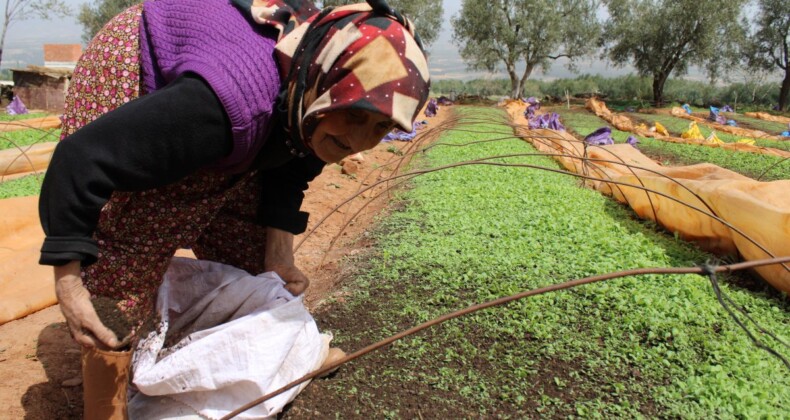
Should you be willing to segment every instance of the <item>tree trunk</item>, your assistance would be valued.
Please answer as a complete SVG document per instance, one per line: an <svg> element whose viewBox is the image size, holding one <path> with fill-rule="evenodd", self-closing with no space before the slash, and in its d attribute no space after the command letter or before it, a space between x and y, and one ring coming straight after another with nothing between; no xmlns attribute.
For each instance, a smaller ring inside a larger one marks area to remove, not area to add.
<svg viewBox="0 0 790 420"><path fill-rule="evenodd" d="M778 109L783 110L787 109L788 103L788 97L790 94L790 66L785 71L785 76L782 82L779 96Z"/></svg>
<svg viewBox="0 0 790 420"><path fill-rule="evenodd" d="M518 93L520 97L522 93L523 93L525 84L531 74L533 69L534 69L534 65L528 62L527 61L526 67L524 73L519 82Z"/></svg>
<svg viewBox="0 0 790 420"><path fill-rule="evenodd" d="M653 93L654 105L657 107L661 107L663 104L663 92L665 83L668 77L668 74L655 74L653 81Z"/></svg>
<svg viewBox="0 0 790 420"><path fill-rule="evenodd" d="M512 86L511 90L510 95L509 95L511 99L518 99L520 96L519 91L520 93L520 89L518 85L518 80L516 80L510 84L513 85L514 82L516 86Z"/></svg>
<svg viewBox="0 0 790 420"><path fill-rule="evenodd" d="M2 58L4 46L4 41L5 39L9 21L6 19L3 26L2 32L0 35L0 64L2 64Z"/></svg>
<svg viewBox="0 0 790 420"><path fill-rule="evenodd" d="M508 73L510 78L511 86L510 99L516 99L520 96L519 81L517 74L515 72L515 68L511 69L508 69Z"/></svg>

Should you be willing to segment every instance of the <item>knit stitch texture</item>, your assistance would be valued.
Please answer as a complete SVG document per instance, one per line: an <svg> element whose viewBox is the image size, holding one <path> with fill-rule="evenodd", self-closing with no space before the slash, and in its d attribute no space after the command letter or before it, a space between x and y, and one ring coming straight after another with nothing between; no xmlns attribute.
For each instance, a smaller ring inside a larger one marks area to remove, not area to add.
<svg viewBox="0 0 790 420"><path fill-rule="evenodd" d="M218 163L218 168L228 172L241 172L249 166L270 132L275 101L280 88L280 80L274 54L276 33L272 29L253 24L226 0L150 0L144 3L143 20L141 24L141 57L144 89L149 92L159 89L185 72L196 73L206 81L219 98L232 124L234 145L232 153Z"/></svg>

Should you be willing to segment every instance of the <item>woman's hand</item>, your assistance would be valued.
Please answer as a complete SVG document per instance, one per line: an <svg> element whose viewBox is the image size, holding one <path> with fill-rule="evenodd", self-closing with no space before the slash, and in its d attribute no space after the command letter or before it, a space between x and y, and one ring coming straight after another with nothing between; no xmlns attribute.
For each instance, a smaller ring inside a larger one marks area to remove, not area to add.
<svg viewBox="0 0 790 420"><path fill-rule="evenodd" d="M297 296L305 292L310 282L308 278L295 266L293 251L293 233L270 227L266 227L266 239L264 267L267 272L273 271L286 282L285 288L295 296Z"/></svg>
<svg viewBox="0 0 790 420"><path fill-rule="evenodd" d="M54 267L55 277L55 288L60 307L73 337L78 343L85 347L117 348L120 344L116 335L101 322L90 299L90 294L84 286L80 276L80 261L73 261L65 265Z"/></svg>
<svg viewBox="0 0 790 420"><path fill-rule="evenodd" d="M286 283L285 287L289 292L295 296L297 296L305 292L309 284L309 279L295 266L277 265L269 267L267 263L267 267L266 271L273 271L279 275Z"/></svg>

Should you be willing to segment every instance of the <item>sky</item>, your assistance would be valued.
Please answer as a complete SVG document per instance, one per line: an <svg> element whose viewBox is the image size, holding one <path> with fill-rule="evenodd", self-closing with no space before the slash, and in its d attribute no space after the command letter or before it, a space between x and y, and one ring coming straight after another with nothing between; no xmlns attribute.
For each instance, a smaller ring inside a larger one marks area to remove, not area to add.
<svg viewBox="0 0 790 420"><path fill-rule="evenodd" d="M52 43L81 43L82 28L74 16L51 20L30 20L13 22L8 31L3 52L2 68L23 68L28 64L43 65L43 44ZM458 53L458 48L452 43L451 36L450 19L461 10L461 0L443 0L445 26L436 42L430 48L431 56L429 62L432 78L436 80L444 79L507 78L506 73L500 72L492 74L468 71ZM630 73L632 69L628 68L622 69L613 67L598 59L588 59L579 62L579 68L588 74L598 74L613 77ZM578 75L567 70L562 61L558 60L547 73L535 72L530 78L545 80L574 77ZM81 4L89 2L89 0L63 0L76 13Z"/></svg>

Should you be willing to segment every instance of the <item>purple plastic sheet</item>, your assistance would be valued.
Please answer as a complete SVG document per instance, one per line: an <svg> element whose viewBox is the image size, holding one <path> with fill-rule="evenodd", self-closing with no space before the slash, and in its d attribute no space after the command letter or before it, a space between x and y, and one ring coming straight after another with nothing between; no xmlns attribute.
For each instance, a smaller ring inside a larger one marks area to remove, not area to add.
<svg viewBox="0 0 790 420"><path fill-rule="evenodd" d="M590 145L601 146L614 144L614 141L611 136L611 128L607 126L606 127L602 127L596 130L585 137L584 141Z"/></svg>
<svg viewBox="0 0 790 420"><path fill-rule="evenodd" d="M414 139L417 135L417 131L422 129L429 123L424 120L422 121L415 121L413 124L413 130L408 133L403 131L399 129L394 129L384 137L381 141L384 142L389 142L394 140L401 141L410 141Z"/></svg>
<svg viewBox="0 0 790 420"><path fill-rule="evenodd" d="M524 116L529 120L534 118L535 113L535 109L531 106L528 105L525 111L524 112Z"/></svg>
<svg viewBox="0 0 790 420"><path fill-rule="evenodd" d="M540 108L540 103L539 101L536 97L532 96L528 98L527 98L526 102L530 105L530 108L534 108L534 110L539 110Z"/></svg>
<svg viewBox="0 0 790 420"><path fill-rule="evenodd" d="M386 135L381 141L384 142L388 142L396 140L401 141L409 141L413 140L416 135L416 130L412 131L411 133L407 133L403 131L396 129Z"/></svg>
<svg viewBox="0 0 790 420"><path fill-rule="evenodd" d="M640 143L638 139L633 136L629 135L627 139L626 138L626 143L636 148L638 143Z"/></svg>
<svg viewBox="0 0 790 420"><path fill-rule="evenodd" d="M528 127L531 129L535 129L539 128L548 129L559 131L565 131L565 127L559 120L560 116L556 113L552 113L550 114L546 113L539 116L534 116L528 120Z"/></svg>
<svg viewBox="0 0 790 420"><path fill-rule="evenodd" d="M12 100L7 107L6 110L9 115L18 115L27 114L28 112L27 108L18 96L14 96Z"/></svg>
<svg viewBox="0 0 790 420"><path fill-rule="evenodd" d="M431 98L428 103L425 110L425 116L428 117L434 117L437 113L438 109L438 105L436 99L432 98Z"/></svg>
<svg viewBox="0 0 790 420"><path fill-rule="evenodd" d="M733 108L732 107L728 105L724 105L720 110L720 112L734 112Z"/></svg>
<svg viewBox="0 0 790 420"><path fill-rule="evenodd" d="M727 119L723 116L718 113L720 112L719 108L711 106L710 109L710 113L708 117L708 120L721 124L725 124L727 123Z"/></svg>
<svg viewBox="0 0 790 420"><path fill-rule="evenodd" d="M528 119L528 128L531 129L536 129L541 128L540 119L540 117L537 117L533 115Z"/></svg>
<svg viewBox="0 0 790 420"><path fill-rule="evenodd" d="M556 113L552 113L548 123L548 128L553 130L560 131L565 131L565 127L564 126L560 121L560 115Z"/></svg>
<svg viewBox="0 0 790 420"><path fill-rule="evenodd" d="M528 104L524 113L524 116L529 120L535 117L535 111L540 110L540 103L537 98L533 97L529 97L524 101Z"/></svg>

